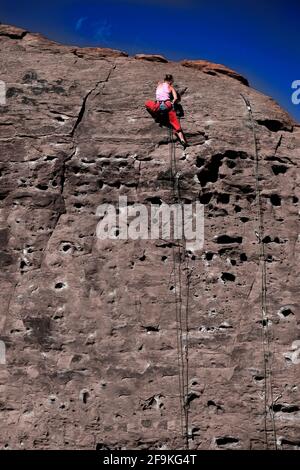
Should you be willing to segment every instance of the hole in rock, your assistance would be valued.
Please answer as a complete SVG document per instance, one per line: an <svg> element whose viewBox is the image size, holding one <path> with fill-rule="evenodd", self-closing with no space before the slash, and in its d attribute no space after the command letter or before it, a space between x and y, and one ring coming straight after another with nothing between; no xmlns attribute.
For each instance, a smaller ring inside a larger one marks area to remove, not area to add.
<svg viewBox="0 0 300 470"><path fill-rule="evenodd" d="M224 158L225 157L229 159L234 160L238 158L245 159L247 159L248 156L246 152L233 150L226 150L224 154Z"/></svg>
<svg viewBox="0 0 300 470"><path fill-rule="evenodd" d="M159 394L160 395L155 395L149 398L142 403L141 406L143 410L150 409L162 409L164 408L164 404L162 400L165 398L164 396ZM151 382L153 381L148 381Z"/></svg>
<svg viewBox="0 0 300 470"><path fill-rule="evenodd" d="M53 318L55 320L60 320L64 318L64 317L63 313L58 313L54 315Z"/></svg>
<svg viewBox="0 0 300 470"><path fill-rule="evenodd" d="M238 443L240 439L229 436L225 436L223 437L216 438L216 443L219 447L220 446L231 444Z"/></svg>
<svg viewBox="0 0 300 470"><path fill-rule="evenodd" d="M142 326L142 328L148 332L159 332L160 330L160 329L159 325L149 325L145 326Z"/></svg>
<svg viewBox="0 0 300 470"><path fill-rule="evenodd" d="M67 286L62 282L59 282L55 284L55 289L62 289Z"/></svg>
<svg viewBox="0 0 300 470"><path fill-rule="evenodd" d="M236 167L236 163L235 162L231 160L227 160L226 163L227 166L231 169L235 168Z"/></svg>
<svg viewBox="0 0 300 470"><path fill-rule="evenodd" d="M62 251L66 253L70 252L72 249L72 245L68 243L66 243L62 245Z"/></svg>
<svg viewBox="0 0 300 470"><path fill-rule="evenodd" d="M84 404L87 404L88 399L90 396L89 392L87 391L82 391L81 394L81 399Z"/></svg>
<svg viewBox="0 0 300 470"><path fill-rule="evenodd" d="M272 194L270 197L270 201L273 206L280 206L281 204L281 198L280 196L276 194Z"/></svg>
<svg viewBox="0 0 300 470"><path fill-rule="evenodd" d="M242 243L242 237L238 236L220 235L216 237L216 243L221 244Z"/></svg>
<svg viewBox="0 0 300 470"><path fill-rule="evenodd" d="M21 260L20 265L20 270L22 271L27 267L27 263L23 260Z"/></svg>
<svg viewBox="0 0 300 470"><path fill-rule="evenodd" d="M199 436L199 434L200 428L198 427L193 427L191 431L191 436L193 440L195 438L193 437Z"/></svg>
<svg viewBox="0 0 300 470"><path fill-rule="evenodd" d="M233 327L226 322L222 323L219 327L220 330L227 329L232 329Z"/></svg>
<svg viewBox="0 0 300 470"><path fill-rule="evenodd" d="M285 125L281 122L277 120L267 119L263 120L257 120L257 123L260 125L264 126L268 129L273 132L277 132L281 130L288 130Z"/></svg>
<svg viewBox="0 0 300 470"><path fill-rule="evenodd" d="M42 190L46 190L48 189L48 185L44 184L38 184L36 187L37 189Z"/></svg>
<svg viewBox="0 0 300 470"><path fill-rule="evenodd" d="M269 236L265 236L262 240L262 242L266 244L274 242L273 243L281 244L279 243L281 243L279 237L274 237L273 241L272 238Z"/></svg>
<svg viewBox="0 0 300 470"><path fill-rule="evenodd" d="M220 405L216 404L213 400L209 400L207 403L207 406L210 407L216 408L217 410L221 410L223 409Z"/></svg>
<svg viewBox="0 0 300 470"><path fill-rule="evenodd" d="M186 401L186 405L188 405L194 400L198 398L199 398L200 395L198 393L194 392L190 392L187 397Z"/></svg>
<svg viewBox="0 0 300 470"><path fill-rule="evenodd" d="M154 205L161 205L162 203L162 201L160 197L154 196L152 197L150 197L146 198L146 202L149 202Z"/></svg>
<svg viewBox="0 0 300 470"><path fill-rule="evenodd" d="M205 258L207 261L211 261L213 259L214 253L212 252L209 252L205 253Z"/></svg>
<svg viewBox="0 0 300 470"><path fill-rule="evenodd" d="M206 193L204 194L203 194L199 196L199 200L201 204L208 204L210 201L212 197L212 193Z"/></svg>
<svg viewBox="0 0 300 470"><path fill-rule="evenodd" d="M23 77L22 82L27 84L33 82L31 81L36 81L38 77L36 72L31 70L27 72L26 72L24 76Z"/></svg>
<svg viewBox="0 0 300 470"><path fill-rule="evenodd" d="M264 327L268 325L269 321L268 319L262 319L264 320L260 320L255 323L260 324Z"/></svg>
<svg viewBox="0 0 300 470"><path fill-rule="evenodd" d="M255 195L252 194L248 194L246 198L249 203L252 203L255 199Z"/></svg>
<svg viewBox="0 0 300 470"><path fill-rule="evenodd" d="M221 256L225 254L226 255L227 253L232 254L230 253L234 254L233 251L233 249L231 248L220 248L222 249L218 250L218 254Z"/></svg>
<svg viewBox="0 0 300 470"><path fill-rule="evenodd" d="M288 169L289 168L284 165L274 165L272 166L272 170L274 174L275 175L282 174L286 173L286 172Z"/></svg>
<svg viewBox="0 0 300 470"><path fill-rule="evenodd" d="M236 277L234 274L226 272L223 272L221 276L221 278L224 282L228 281L233 282L235 281Z"/></svg>
<svg viewBox="0 0 300 470"><path fill-rule="evenodd" d="M201 167L203 166L205 162L205 158L198 156L196 159L196 166L200 168Z"/></svg>
<svg viewBox="0 0 300 470"><path fill-rule="evenodd" d="M246 254L245 253L241 253L240 258L240 259L242 262L246 262L248 259Z"/></svg>
<svg viewBox="0 0 300 470"><path fill-rule="evenodd" d="M45 157L45 161L51 161L57 159L57 157L56 156L48 155Z"/></svg>
<svg viewBox="0 0 300 470"><path fill-rule="evenodd" d="M293 311L288 307L282 307L284 308L280 309L280 314L285 317L288 317L290 315L294 315Z"/></svg>
<svg viewBox="0 0 300 470"><path fill-rule="evenodd" d="M227 204L230 202L230 195L225 193L221 194L218 194L217 197L217 201L218 203Z"/></svg>
<svg viewBox="0 0 300 470"><path fill-rule="evenodd" d="M297 412L300 410L299 406L295 405L285 405L277 403L270 407L274 412L278 412L291 413Z"/></svg>
<svg viewBox="0 0 300 470"><path fill-rule="evenodd" d="M222 157L224 156L220 155L222 154L212 155L211 159L201 171L197 174L198 179L202 187L206 186L207 183L212 182L216 182L219 176L219 169L222 164Z"/></svg>
<svg viewBox="0 0 300 470"><path fill-rule="evenodd" d="M265 377L262 375L256 375L255 377L254 375L254 380L259 381L257 382L264 380Z"/></svg>
<svg viewBox="0 0 300 470"><path fill-rule="evenodd" d="M19 94L23 94L23 90L19 88L11 87L12 88L8 88L6 92L6 97L9 98L13 97L14 96L18 96Z"/></svg>
<svg viewBox="0 0 300 470"><path fill-rule="evenodd" d="M300 447L300 440L293 440L282 438L281 441L281 445L287 444L286 445L297 447Z"/></svg>

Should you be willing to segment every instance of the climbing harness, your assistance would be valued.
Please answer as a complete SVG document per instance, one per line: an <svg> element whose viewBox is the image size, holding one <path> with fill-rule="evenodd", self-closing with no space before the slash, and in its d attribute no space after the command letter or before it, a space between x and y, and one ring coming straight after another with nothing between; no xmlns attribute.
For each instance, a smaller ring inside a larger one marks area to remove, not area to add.
<svg viewBox="0 0 300 470"><path fill-rule="evenodd" d="M160 104L159 109L160 112L164 113L168 111L168 108L165 103L166 101L159 101ZM170 100L166 100L168 101Z"/></svg>
<svg viewBox="0 0 300 470"><path fill-rule="evenodd" d="M192 272L189 267L189 257L186 248L186 243L183 229L179 242L175 244L174 233L172 235L172 246L173 270L175 302L175 313L177 336L177 353L178 373L179 387L180 409L180 418L182 438L185 444L185 448L189 449L189 368L189 337L189 303L191 276ZM172 200L177 203L177 208L181 213L181 219L183 222L183 203L180 193L180 175L177 170L176 159L176 149L172 129L169 128L170 167L170 182L172 190ZM184 302L183 275L183 263L186 274L185 291L185 305Z"/></svg>
<svg viewBox="0 0 300 470"><path fill-rule="evenodd" d="M255 162L255 184L256 196L257 218L258 226L256 234L260 248L259 257L259 261L261 268L261 312L262 334L262 342L264 366L264 422L265 444L267 449L269 449L268 425L268 413L269 413L272 425L272 439L275 450L277 450L277 435L274 411L273 384L270 347L271 343L267 306L267 272L264 239L263 213L261 201L261 195L259 181L259 158L258 141L256 133L254 118L250 101L245 96L241 94L247 108L250 122L253 134Z"/></svg>

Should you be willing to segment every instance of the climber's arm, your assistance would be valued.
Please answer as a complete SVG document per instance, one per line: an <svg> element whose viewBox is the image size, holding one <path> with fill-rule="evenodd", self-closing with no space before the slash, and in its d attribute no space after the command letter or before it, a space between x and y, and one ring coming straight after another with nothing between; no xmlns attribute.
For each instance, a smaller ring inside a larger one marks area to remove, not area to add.
<svg viewBox="0 0 300 470"><path fill-rule="evenodd" d="M174 87L170 86L170 90L172 94L173 98L173 104L178 100L178 96L176 91Z"/></svg>

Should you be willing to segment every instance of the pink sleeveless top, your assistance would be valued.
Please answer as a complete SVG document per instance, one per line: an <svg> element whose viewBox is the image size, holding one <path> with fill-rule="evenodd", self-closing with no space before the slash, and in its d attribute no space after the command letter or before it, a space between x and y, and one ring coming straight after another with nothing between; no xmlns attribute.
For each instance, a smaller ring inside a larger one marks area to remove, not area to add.
<svg viewBox="0 0 300 470"><path fill-rule="evenodd" d="M159 85L158 86L156 90L156 100L159 101L166 101L170 99L170 97L169 84L165 82Z"/></svg>

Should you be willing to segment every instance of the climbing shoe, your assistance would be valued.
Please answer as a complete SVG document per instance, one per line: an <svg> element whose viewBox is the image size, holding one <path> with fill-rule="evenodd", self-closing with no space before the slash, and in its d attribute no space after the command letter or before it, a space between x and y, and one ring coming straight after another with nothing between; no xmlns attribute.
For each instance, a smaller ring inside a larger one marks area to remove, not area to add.
<svg viewBox="0 0 300 470"><path fill-rule="evenodd" d="M179 140L180 143L184 149L187 147L188 147L188 145L187 141L180 139Z"/></svg>

